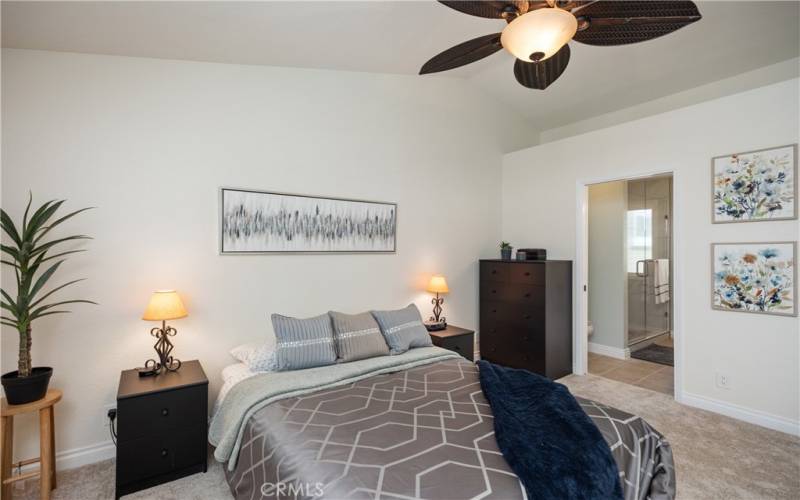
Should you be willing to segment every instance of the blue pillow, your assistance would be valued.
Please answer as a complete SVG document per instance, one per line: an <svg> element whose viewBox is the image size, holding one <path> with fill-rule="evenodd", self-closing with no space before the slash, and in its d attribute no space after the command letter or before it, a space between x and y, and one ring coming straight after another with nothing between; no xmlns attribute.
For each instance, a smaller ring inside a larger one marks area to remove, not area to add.
<svg viewBox="0 0 800 500"><path fill-rule="evenodd" d="M276 338L275 361L277 371L283 371L303 369L334 364L336 360L333 332L330 318L328 314L306 319L300 319L274 314L271 317Z"/></svg>
<svg viewBox="0 0 800 500"><path fill-rule="evenodd" d="M418 309L413 303L403 309L386 311L372 311L373 316L379 324L381 332L390 348L390 354L400 354L407 351L411 348L431 346L432 342L427 330L423 324L421 315Z"/></svg>

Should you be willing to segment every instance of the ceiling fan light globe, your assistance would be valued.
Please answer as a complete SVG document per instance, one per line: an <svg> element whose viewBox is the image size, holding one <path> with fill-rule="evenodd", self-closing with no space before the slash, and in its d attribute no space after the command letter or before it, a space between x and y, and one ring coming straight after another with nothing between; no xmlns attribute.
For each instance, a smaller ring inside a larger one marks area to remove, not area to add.
<svg viewBox="0 0 800 500"><path fill-rule="evenodd" d="M503 29L501 36L501 43L504 48L518 59L527 62L539 62L552 56L565 44L570 41L577 31L578 21L574 15L562 9L556 8L542 8L527 13L516 18Z"/></svg>

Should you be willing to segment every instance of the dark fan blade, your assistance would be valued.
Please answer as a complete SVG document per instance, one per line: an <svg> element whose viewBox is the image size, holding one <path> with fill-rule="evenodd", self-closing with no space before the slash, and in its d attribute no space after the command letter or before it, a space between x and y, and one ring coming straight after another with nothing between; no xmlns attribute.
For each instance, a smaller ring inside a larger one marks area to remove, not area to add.
<svg viewBox="0 0 800 500"><path fill-rule="evenodd" d="M504 18L510 13L516 12L520 16L528 11L529 4L528 0L471 1L455 0L438 0L443 4L460 12L475 16L487 18Z"/></svg>
<svg viewBox="0 0 800 500"><path fill-rule="evenodd" d="M579 42L591 45L608 46L636 43L656 38L670 33L699 20L701 16L695 4L690 1L599 1L576 7L573 11L579 20L579 30L572 39Z"/></svg>
<svg viewBox="0 0 800 500"><path fill-rule="evenodd" d="M474 62L490 55L496 52L502 48L500 41L500 33L487 35L470 40L450 48L435 56L425 63L421 69L419 74L426 74L449 70L458 67Z"/></svg>
<svg viewBox="0 0 800 500"><path fill-rule="evenodd" d="M533 63L522 61L517 59L514 66L514 74L518 82L524 86L530 88L543 90L560 77L567 66L570 58L570 50L569 45L564 45L558 52L549 58L537 63Z"/></svg>

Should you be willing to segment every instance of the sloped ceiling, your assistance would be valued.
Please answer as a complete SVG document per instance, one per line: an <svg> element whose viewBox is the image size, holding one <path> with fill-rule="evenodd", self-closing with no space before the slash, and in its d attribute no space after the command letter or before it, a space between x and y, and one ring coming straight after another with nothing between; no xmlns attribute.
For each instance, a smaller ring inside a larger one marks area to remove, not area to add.
<svg viewBox="0 0 800 500"><path fill-rule="evenodd" d="M434 1L214 2L2 2L2 47L202 61L416 75L422 63L437 53L464 40L502 30L505 22L463 15ZM544 92L526 89L517 84L512 73L513 56L503 51L468 66L439 75L426 75L418 78L463 78L483 91L484 95L510 111L523 116L535 129L546 130L665 96L798 56L800 49L800 3L792 1L712 2L697 2L704 19L666 37L634 45L614 47L595 47L573 42L570 65L560 79Z"/></svg>

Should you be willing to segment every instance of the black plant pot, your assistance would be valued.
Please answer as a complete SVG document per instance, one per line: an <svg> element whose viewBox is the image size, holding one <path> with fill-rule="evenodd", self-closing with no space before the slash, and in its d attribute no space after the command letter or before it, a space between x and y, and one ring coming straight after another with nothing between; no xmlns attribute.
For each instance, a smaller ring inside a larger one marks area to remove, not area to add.
<svg viewBox="0 0 800 500"><path fill-rule="evenodd" d="M501 248L501 259L504 260L511 260L512 248Z"/></svg>
<svg viewBox="0 0 800 500"><path fill-rule="evenodd" d="M18 371L10 372L2 375L2 383L8 404L15 405L28 403L39 400L45 396L53 370L51 367L34 367L29 377L17 377Z"/></svg>

